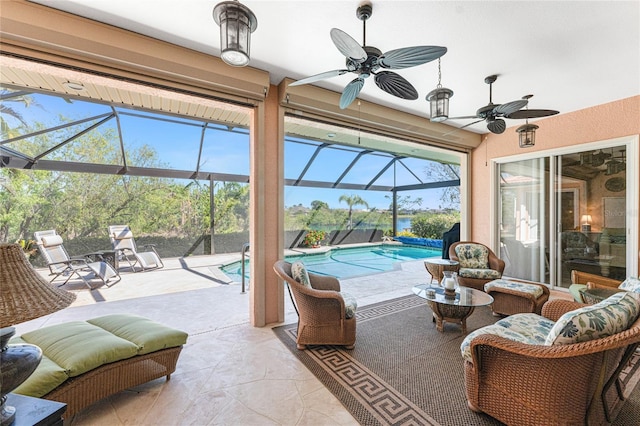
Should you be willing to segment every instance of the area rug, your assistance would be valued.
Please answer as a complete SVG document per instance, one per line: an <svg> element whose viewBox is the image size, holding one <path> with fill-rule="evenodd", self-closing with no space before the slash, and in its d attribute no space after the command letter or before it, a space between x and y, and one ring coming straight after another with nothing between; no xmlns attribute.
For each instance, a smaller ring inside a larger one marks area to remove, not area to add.
<svg viewBox="0 0 640 426"><path fill-rule="evenodd" d="M423 300L415 296L407 296L360 308L357 313L358 335L355 349L350 351L338 346L315 346L301 352L295 348L296 323L274 328L276 335L344 405L361 425L499 425L503 424L489 416L472 412L466 405L463 364L459 349L463 337L459 325L446 323L444 333L438 332L432 320L432 312ZM467 320L468 332L497 321L488 307L479 307ZM640 377L638 370L640 355L632 359L636 364L624 370L622 380L629 382L631 390ZM622 411L637 414L632 394Z"/></svg>

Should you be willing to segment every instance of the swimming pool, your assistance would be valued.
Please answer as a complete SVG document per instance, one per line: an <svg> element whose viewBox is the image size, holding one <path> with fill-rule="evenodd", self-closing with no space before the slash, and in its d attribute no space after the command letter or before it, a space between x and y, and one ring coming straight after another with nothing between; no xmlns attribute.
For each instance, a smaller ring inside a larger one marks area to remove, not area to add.
<svg viewBox="0 0 640 426"><path fill-rule="evenodd" d="M423 259L441 255L441 250L414 246L382 244L373 246L341 248L333 248L326 252L285 256L287 261L292 262L302 260L309 271L323 275L330 275L339 278L348 278L361 275L365 275L388 271L393 269L395 264L399 262ZM220 268L230 279L237 282L241 281L241 260ZM248 260L244 271L248 279Z"/></svg>

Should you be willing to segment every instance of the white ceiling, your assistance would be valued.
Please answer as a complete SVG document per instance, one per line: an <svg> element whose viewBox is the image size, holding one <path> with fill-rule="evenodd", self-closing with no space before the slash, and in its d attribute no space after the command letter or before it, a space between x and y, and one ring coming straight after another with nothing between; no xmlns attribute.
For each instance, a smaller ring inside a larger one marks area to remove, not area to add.
<svg viewBox="0 0 640 426"><path fill-rule="evenodd" d="M384 51L415 45L435 45L448 47L448 53L442 57L442 85L454 91L449 113L451 117L472 115L489 101L489 87L483 82L486 75L499 74L498 80L493 86L493 102L498 104L516 100L527 94L534 94L528 105L533 109L553 109L565 113L640 94L640 1L429 1L373 0L373 15L367 22L367 44ZM277 84L285 77L296 79L344 67L344 59L333 44L329 35L331 28L339 28L362 43L362 22L355 16L359 1L263 0L241 0L257 16L258 26L252 37L250 66L269 71L272 84ZM212 19L212 10L219 0L37 0L36 2L216 56L220 54L219 28ZM427 93L436 87L438 80L437 60L424 65L397 71L417 88L420 98L414 101L401 100L384 92L376 86L372 78L368 78L359 98L428 118ZM315 83L319 86L339 92L355 75L349 74ZM467 129L486 134L486 127L481 123ZM447 121L458 128L474 120ZM509 127L523 124L524 120L506 120Z"/></svg>

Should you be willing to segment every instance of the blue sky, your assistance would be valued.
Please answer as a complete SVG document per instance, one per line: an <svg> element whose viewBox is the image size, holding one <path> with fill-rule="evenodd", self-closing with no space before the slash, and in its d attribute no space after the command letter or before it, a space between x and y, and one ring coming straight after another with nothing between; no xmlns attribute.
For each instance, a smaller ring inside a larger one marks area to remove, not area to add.
<svg viewBox="0 0 640 426"><path fill-rule="evenodd" d="M135 149L147 144L156 150L160 161L170 169L195 170L202 129L201 123L183 118L167 117L181 124L120 114L120 124L126 149ZM206 130L201 163L201 170L244 175L249 175L249 139L246 133ZM61 117L74 120L111 112L110 106L76 100L68 101L59 97L35 94L36 104L26 108L18 103L8 103L11 107L20 112L27 122L36 121L51 127L62 124ZM387 209L391 201L389 192L340 190L300 187L286 187L285 192L285 206L301 205L308 206L315 200L325 201L332 208L346 208L346 204L339 202L339 196L357 194L367 201L371 208ZM341 150L323 149L304 176L306 180L335 181L358 153ZM285 145L285 179L297 179L315 150L315 146L288 142ZM389 160L389 156L367 155L365 161L359 161L343 182L362 184L369 183ZM417 183L403 167L391 168L377 181L377 185L394 185L394 172L398 182ZM428 190L401 194L423 199L422 208L438 208L441 190ZM406 164L417 172L424 170L424 160L406 159ZM117 136L116 120L111 120L102 126L112 128ZM126 109L122 111L142 115L153 115L149 113ZM129 165L136 166L129 160Z"/></svg>

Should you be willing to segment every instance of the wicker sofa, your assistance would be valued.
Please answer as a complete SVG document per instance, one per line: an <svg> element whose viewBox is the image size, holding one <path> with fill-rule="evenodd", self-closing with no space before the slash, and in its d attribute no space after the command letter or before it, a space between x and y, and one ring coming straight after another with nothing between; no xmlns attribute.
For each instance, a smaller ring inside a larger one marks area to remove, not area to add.
<svg viewBox="0 0 640 426"><path fill-rule="evenodd" d="M589 340L582 334L579 342L569 343L563 333L566 320L578 314L586 315L585 310L599 305L586 305L564 300L553 300L543 305L542 316L534 314L520 314L505 318L492 325L477 330L468 335L461 346L464 360L466 394L469 407L474 411L483 412L507 424L528 425L551 425L604 424L613 420L619 410L622 390L617 379L620 371L640 342L640 297L630 292L623 292L611 297L619 303L622 296L631 308L627 314L621 316L629 326L621 331ZM547 342L550 336L554 341ZM560 328L553 328L558 323Z"/></svg>

